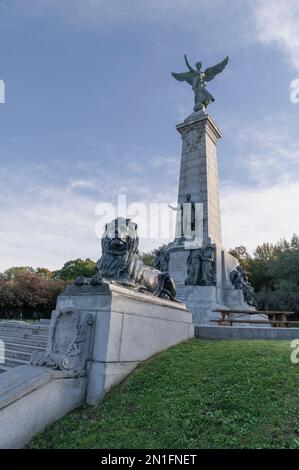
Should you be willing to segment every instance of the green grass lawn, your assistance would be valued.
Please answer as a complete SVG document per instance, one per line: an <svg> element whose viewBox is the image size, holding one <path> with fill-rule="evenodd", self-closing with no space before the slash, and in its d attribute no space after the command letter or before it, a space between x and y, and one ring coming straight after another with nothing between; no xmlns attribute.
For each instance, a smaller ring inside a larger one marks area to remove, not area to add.
<svg viewBox="0 0 299 470"><path fill-rule="evenodd" d="M135 370L133 374L107 394L103 402L97 407L84 407L69 414L40 434L32 441L29 447L34 448L218 448L299 448L299 366L290 362L290 341L223 341L191 340L168 350L151 359Z"/></svg>

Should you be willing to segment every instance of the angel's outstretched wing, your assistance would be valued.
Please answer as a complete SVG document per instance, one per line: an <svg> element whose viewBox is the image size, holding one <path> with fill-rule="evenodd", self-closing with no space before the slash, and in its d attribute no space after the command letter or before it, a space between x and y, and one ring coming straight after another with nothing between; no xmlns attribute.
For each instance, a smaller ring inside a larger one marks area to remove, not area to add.
<svg viewBox="0 0 299 470"><path fill-rule="evenodd" d="M203 73L205 74L204 81L208 82L209 81L210 81L218 74L223 71L227 64L229 59L227 56L223 61L214 66L207 68L205 72Z"/></svg>
<svg viewBox="0 0 299 470"><path fill-rule="evenodd" d="M176 80L181 81L185 81L191 85L192 85L193 79L195 74L194 74L190 71L183 73L174 73L172 72L171 74Z"/></svg>

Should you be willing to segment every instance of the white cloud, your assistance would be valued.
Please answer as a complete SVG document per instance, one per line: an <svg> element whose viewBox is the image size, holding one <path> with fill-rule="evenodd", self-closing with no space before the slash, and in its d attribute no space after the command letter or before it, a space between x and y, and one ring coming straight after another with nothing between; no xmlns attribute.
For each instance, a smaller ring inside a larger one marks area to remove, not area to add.
<svg viewBox="0 0 299 470"><path fill-rule="evenodd" d="M142 174L136 174L121 172L112 167L108 170L98 162L91 161L79 162L79 171L84 177L76 178L76 164L64 162L64 172L55 164L48 168L18 163L0 168L1 189L0 194L0 218L1 222L0 243L0 272L12 266L20 265L43 266L53 269L57 269L70 259L89 257L96 260L100 255L100 240L96 237L95 228L99 218L95 213L95 208L100 201L116 205L118 194L127 194L128 198L127 203L138 202L148 203L158 201L173 203L177 192L171 183L163 185L153 175L161 172L162 156L144 160L144 170ZM149 250L165 241L157 239L142 239L140 247L142 251ZM66 175L60 183L55 177L62 174ZM163 173L167 180L167 167ZM171 157L166 156L165 160L169 163ZM147 214L141 214L141 221ZM151 168L157 172L151 173Z"/></svg>
<svg viewBox="0 0 299 470"><path fill-rule="evenodd" d="M284 237L289 239L293 233L299 234L299 200L298 196L299 192L299 180L292 183L288 183L278 184L271 187L255 189L257 188L246 189L241 187L227 187L222 189L222 199L221 203L224 245L229 248L239 245L245 245L249 250L253 251L257 245L266 242L275 242Z"/></svg>
<svg viewBox="0 0 299 470"><path fill-rule="evenodd" d="M60 267L66 260L81 257L97 257L99 250L99 242L96 238L94 232L95 218L94 213L95 203L90 199L78 195L64 187L55 187L45 182L38 186L28 179L26 183L31 188L24 192L24 180L19 178L12 181L8 176L5 180L6 189L0 198L0 215L1 221L0 244L1 248L0 265L0 271L14 265L44 266L53 269Z"/></svg>
<svg viewBox="0 0 299 470"><path fill-rule="evenodd" d="M233 181L224 184L221 191L222 220L224 245L229 248L242 244L252 251L260 244L264 242L275 242L284 237L289 239L295 232L299 234L299 171L298 167L299 153L299 141L289 129L287 115L262 120L257 126L240 127L237 132L238 138L236 157L239 161L239 168L247 168L246 183L241 185Z"/></svg>
<svg viewBox="0 0 299 470"><path fill-rule="evenodd" d="M280 2L276 0L254 0L252 3L253 13L256 25L257 39L262 43L266 45L277 45L287 56L290 62L295 69L299 72L299 4L298 0L285 0Z"/></svg>
<svg viewBox="0 0 299 470"><path fill-rule="evenodd" d="M282 117L264 120L259 126L250 126L241 128L238 133L238 159L242 159L249 172L249 176L254 183L264 187L272 186L279 182L295 181L299 174L298 166L299 156L299 140L297 136L295 137L289 129L287 120Z"/></svg>
<svg viewBox="0 0 299 470"><path fill-rule="evenodd" d="M71 181L70 185L71 189L81 188L86 189L95 189L97 186L95 181L91 180L83 180L77 179L79 180L75 180Z"/></svg>

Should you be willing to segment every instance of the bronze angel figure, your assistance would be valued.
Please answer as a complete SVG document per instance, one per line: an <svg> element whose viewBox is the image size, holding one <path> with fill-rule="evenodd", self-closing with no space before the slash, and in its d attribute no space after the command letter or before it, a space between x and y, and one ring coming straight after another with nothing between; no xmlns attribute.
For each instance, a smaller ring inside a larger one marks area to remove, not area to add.
<svg viewBox="0 0 299 470"><path fill-rule="evenodd" d="M189 70L188 72L180 73L172 73L172 76L177 80L181 81L185 81L192 86L192 89L194 93L195 104L194 107L194 112L200 111L204 111L210 103L215 101L214 97L207 91L205 82L208 82L214 79L216 75L223 71L227 64L229 60L227 56L223 61L219 63L214 66L208 68L204 71L205 72L201 71L202 64L200 61L195 63L196 70L190 65L187 59L186 53L184 56L185 62Z"/></svg>

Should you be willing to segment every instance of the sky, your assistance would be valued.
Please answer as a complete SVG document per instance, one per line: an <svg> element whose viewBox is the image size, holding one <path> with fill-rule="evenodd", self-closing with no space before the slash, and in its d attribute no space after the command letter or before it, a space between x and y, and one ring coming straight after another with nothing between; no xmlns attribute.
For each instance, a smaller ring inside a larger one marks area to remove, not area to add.
<svg viewBox="0 0 299 470"><path fill-rule="evenodd" d="M228 55L230 59L228 67L207 87L217 100L207 110L224 135L218 146L218 157L221 198L223 243L228 248L243 244L251 251L260 243L277 241L299 231L299 134L298 130L299 100L291 100L292 87L299 81L299 1L292 0L170 0L0 0L0 83L5 83L5 103L0 103L0 272L12 266L30 265L59 269L68 259L85 258L99 259L100 253L100 237L103 224L102 203L116 204L119 195L126 195L128 204L172 203L177 200L181 142L175 126L192 112L193 98L190 86L173 80L169 72L185 72L183 56L186 52L190 62L202 61L204 68L215 64ZM147 251L168 240L152 237L141 237L140 250ZM145 209L142 214L128 214L142 224L149 217Z"/></svg>

